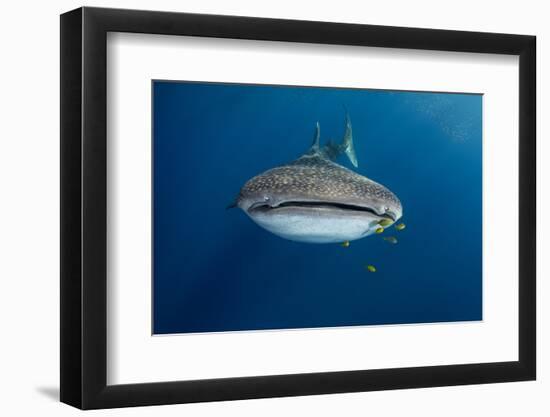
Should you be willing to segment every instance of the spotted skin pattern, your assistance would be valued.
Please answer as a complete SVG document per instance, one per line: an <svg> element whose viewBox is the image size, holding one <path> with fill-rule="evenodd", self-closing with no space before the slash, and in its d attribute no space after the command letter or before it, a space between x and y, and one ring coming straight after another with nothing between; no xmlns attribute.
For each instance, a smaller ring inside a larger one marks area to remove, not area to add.
<svg viewBox="0 0 550 417"><path fill-rule="evenodd" d="M257 197L263 194L270 196L275 195L292 195L294 199L300 198L306 201L315 201L322 200L362 205L364 198L377 198L399 204L397 197L385 187L348 169L318 155L305 155L289 164L271 169L249 180L242 188L239 197L239 201L253 196Z"/></svg>

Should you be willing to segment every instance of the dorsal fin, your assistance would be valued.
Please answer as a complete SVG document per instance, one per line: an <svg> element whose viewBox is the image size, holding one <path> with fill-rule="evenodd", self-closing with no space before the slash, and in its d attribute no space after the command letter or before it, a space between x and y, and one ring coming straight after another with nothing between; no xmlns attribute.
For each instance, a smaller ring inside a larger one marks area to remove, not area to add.
<svg viewBox="0 0 550 417"><path fill-rule="evenodd" d="M343 153L347 156L354 167L358 167L358 163L353 143L352 127L349 115L346 112L346 121L345 130L342 142L340 144L336 144L330 140L328 141L326 145L321 148L320 145L320 126L319 122L316 123L316 127L312 144L308 151L303 155L308 157L319 156L332 160L336 160L337 157Z"/></svg>

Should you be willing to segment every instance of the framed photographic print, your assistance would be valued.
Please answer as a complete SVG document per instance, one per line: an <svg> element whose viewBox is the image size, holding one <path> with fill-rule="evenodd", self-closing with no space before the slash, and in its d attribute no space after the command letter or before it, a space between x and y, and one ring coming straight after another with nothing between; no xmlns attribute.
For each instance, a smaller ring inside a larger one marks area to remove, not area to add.
<svg viewBox="0 0 550 417"><path fill-rule="evenodd" d="M535 38L530 36L81 7L61 16L61 401L85 409L533 380L536 374L535 253Z"/></svg>

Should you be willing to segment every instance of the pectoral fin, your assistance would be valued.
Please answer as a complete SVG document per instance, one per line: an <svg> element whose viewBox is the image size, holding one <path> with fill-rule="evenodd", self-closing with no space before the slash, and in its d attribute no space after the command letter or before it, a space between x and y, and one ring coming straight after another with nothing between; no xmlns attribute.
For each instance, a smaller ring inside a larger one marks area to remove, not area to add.
<svg viewBox="0 0 550 417"><path fill-rule="evenodd" d="M236 198L233 202L226 206L226 210L237 207L237 200Z"/></svg>

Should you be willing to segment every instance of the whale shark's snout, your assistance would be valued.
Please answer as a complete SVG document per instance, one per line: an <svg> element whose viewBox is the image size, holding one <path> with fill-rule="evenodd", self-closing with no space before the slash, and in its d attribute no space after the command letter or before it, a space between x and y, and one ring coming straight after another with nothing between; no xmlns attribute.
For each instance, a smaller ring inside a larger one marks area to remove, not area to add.
<svg viewBox="0 0 550 417"><path fill-rule="evenodd" d="M390 225L402 216L402 206L396 196L384 186L328 161L325 167L311 167L305 170L291 165L270 170L249 180L242 189L236 204L256 223L267 230L279 236L290 240L314 243L329 243L355 240L372 234L380 227L380 223Z"/></svg>
<svg viewBox="0 0 550 417"><path fill-rule="evenodd" d="M344 139L341 145L329 144L323 148L319 147L320 130L317 124L313 145L305 155L287 165L276 167L254 177L245 183L241 190L236 203L252 220L265 229L279 236L290 240L313 243L326 243L356 240L372 234L381 227L388 227L402 216L403 210L400 201L392 192L382 185L331 161L344 152L353 164L357 166L351 130L351 122L347 116Z"/></svg>

